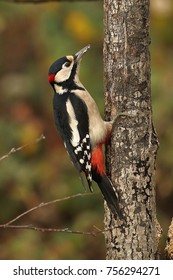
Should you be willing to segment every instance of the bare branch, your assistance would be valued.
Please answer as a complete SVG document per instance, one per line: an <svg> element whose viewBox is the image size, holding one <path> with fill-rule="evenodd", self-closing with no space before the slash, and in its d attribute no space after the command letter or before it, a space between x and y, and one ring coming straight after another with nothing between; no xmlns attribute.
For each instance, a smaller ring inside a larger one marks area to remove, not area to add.
<svg viewBox="0 0 173 280"><path fill-rule="evenodd" d="M84 235L89 235L95 237L99 234L104 234L108 231L110 231L114 229L115 228L109 228L109 227L103 230L94 225L93 224L93 229L90 231L84 231L74 230L67 228L60 229L58 228L47 228L39 227L32 225L20 225L12 224L17 221L24 216L43 207L45 207L54 204L54 203L72 199L79 197L82 197L90 195L96 195L92 193L79 193L74 195L61 198L46 202L43 202L36 206L24 212L8 222L4 224L0 224L0 230L4 229L5 230L10 229L14 229L21 230L19 229L26 230L32 230L42 232L42 233L49 232L66 233Z"/></svg>
<svg viewBox="0 0 173 280"><path fill-rule="evenodd" d="M0 229L16 229L21 230L19 229L26 230L24 229L38 231L43 233L48 232L68 233L74 234L85 235L89 235L95 237L99 234L103 234L108 231L113 230L112 228L108 228L104 230L102 230L95 226L93 226L93 230L89 231L86 231L72 230L68 228L59 229L57 228L45 228L39 227L32 225L20 225L12 224L28 214L41 208L54 204L54 203L63 201L76 198L78 197L82 197L90 195L96 195L92 193L79 193L74 195L61 198L46 202L43 202L36 206L24 212L8 222L4 224L0 224Z"/></svg>
<svg viewBox="0 0 173 280"><path fill-rule="evenodd" d="M74 234L85 235L90 235L96 237L97 233L93 230L94 231L84 232L86 231L71 230L68 228L61 229L55 228L42 228L32 225L0 225L0 228L7 229L21 229L25 230L23 229L38 231L43 233L47 232L51 232L66 233ZM98 233L100 233L99 231Z"/></svg>
<svg viewBox="0 0 173 280"><path fill-rule="evenodd" d="M30 213L37 210L38 209L54 204L54 203L63 201L75 198L80 197L91 195L95 195L91 193L78 193L78 194L70 196L69 196L51 201L41 203L38 205L24 212L8 222L0 225L0 229L26 229L33 230L41 232L61 232L74 234L89 235L96 236L96 230L95 230L87 232L75 230L72 230L68 228L61 229L55 228L43 228L32 225L13 225L11 224L17 221L24 216L25 216ZM99 234L100 233L103 231L97 229L95 226L95 228Z"/></svg>
<svg viewBox="0 0 173 280"><path fill-rule="evenodd" d="M92 193L79 193L71 196L69 196L62 198L56 199L51 201L45 202L43 202L36 206L24 212L16 217L5 224L4 225L0 225L1 229L3 226L3 228L7 227L18 220L24 216L25 216L30 213L37 210L38 209L54 204L57 202L59 202L75 198L80 197L91 195L95 195Z"/></svg>
<svg viewBox="0 0 173 280"><path fill-rule="evenodd" d="M14 147L5 155L1 157L0 156L0 161L5 159L7 158L12 154L22 150L28 147L29 146L30 146L39 142L40 142L40 141L45 139L45 137L43 134L38 138L29 143L23 145L17 148L14 148Z"/></svg>
<svg viewBox="0 0 173 280"><path fill-rule="evenodd" d="M37 4L41 3L56 2L90 2L101 1L99 0L0 0L0 2L16 3L24 3L22 4L29 3Z"/></svg>
<svg viewBox="0 0 173 280"><path fill-rule="evenodd" d="M104 230L99 229L98 227L94 225L93 228L93 230L89 231L85 232L87 231L72 230L68 228L59 229L57 228L45 228L39 227L32 225L17 225L3 224L5 225L0 225L0 229L19 229L26 230L24 229L38 231L43 233L48 232L46 233L50 232L67 233L83 235L90 235L94 237L95 237L99 234L104 234L108 231L115 229L116 228L108 228Z"/></svg>
<svg viewBox="0 0 173 280"><path fill-rule="evenodd" d="M90 235L94 237L95 237L99 234L104 234L109 231L115 229L115 227L113 228L108 228L103 230L98 228L97 226L93 225L93 229L90 231L85 232L87 231L72 230L68 228L59 229L57 228L43 228L32 225L13 225L3 224L5 225L0 225L0 229L19 229L26 230L24 229L38 231L43 233L48 232L68 233L74 234L85 235Z"/></svg>

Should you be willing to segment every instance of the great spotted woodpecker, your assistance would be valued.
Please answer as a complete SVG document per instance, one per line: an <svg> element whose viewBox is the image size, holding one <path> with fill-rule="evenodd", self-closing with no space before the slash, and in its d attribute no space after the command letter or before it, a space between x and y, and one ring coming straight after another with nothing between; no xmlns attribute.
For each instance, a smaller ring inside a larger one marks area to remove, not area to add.
<svg viewBox="0 0 173 280"><path fill-rule="evenodd" d="M79 80L79 70L82 57L90 46L88 45L75 54L63 57L55 61L50 67L48 74L48 78L49 82L54 89L53 106L55 122L71 160L78 171L83 184L84 182L81 173L84 172L87 180L90 191L92 191L92 180L94 180L98 185L109 207L113 214L118 215L120 219L122 216L117 197L115 193L111 182L107 176L104 167L104 157L102 147L106 140L110 137L112 128L112 122L105 122L101 117L97 105L91 96Z"/></svg>

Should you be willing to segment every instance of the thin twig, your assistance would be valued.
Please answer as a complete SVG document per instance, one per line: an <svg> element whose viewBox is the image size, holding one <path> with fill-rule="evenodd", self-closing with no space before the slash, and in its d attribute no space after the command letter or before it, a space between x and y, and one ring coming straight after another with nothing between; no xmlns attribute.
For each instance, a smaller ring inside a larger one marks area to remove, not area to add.
<svg viewBox="0 0 173 280"><path fill-rule="evenodd" d="M79 193L74 195L61 198L46 202L43 202L36 206L24 212L8 222L4 224L0 224L0 229L26 229L33 230L41 232L59 232L75 234L86 235L90 235L95 237L99 234L103 234L108 231L112 230L112 228L107 228L109 229L102 230L95 226L93 226L93 230L88 232L76 230L72 230L68 228L61 229L55 228L45 228L39 227L32 225L13 225L13 223L17 221L24 216L38 209L48 206L57 202L59 202L75 198L80 197L91 195L95 195L92 193Z"/></svg>
<svg viewBox="0 0 173 280"><path fill-rule="evenodd" d="M55 228L45 228L39 227L32 225L0 225L0 228L7 229L21 229L25 230L23 229L38 231L43 233L47 232L51 232L68 233L73 234L86 235L90 235L96 237L97 233L94 231L84 232L86 231L71 230L68 228L61 229Z"/></svg>
<svg viewBox="0 0 173 280"><path fill-rule="evenodd" d="M61 232L74 234L89 235L96 236L96 234L94 231L88 232L81 231L75 230L71 230L68 228L61 229L53 228L42 228L32 225L12 225L12 224L28 214L39 209L56 203L57 202L59 202L71 199L88 195L95 195L92 193L79 193L74 195L73 195L62 198L59 198L51 201L45 202L40 203L39 205L35 206L28 210L22 213L16 217L4 224L0 224L0 229L28 229L43 232ZM12 148L7 154L1 157L0 156L0 161L5 159L9 157L12 154L22 150L23 149L29 146L39 142L44 139L46 138L44 137L46 136L42 135L41 136L30 143L28 143L16 148Z"/></svg>
<svg viewBox="0 0 173 280"><path fill-rule="evenodd" d="M115 229L115 227L113 228L108 228L104 230L99 229L98 227L94 225L93 228L94 229L90 231L86 231L72 230L68 228L59 229L57 228L45 228L39 227L32 225L19 225L3 224L5 225L0 225L0 229L13 229L32 230L44 233L46 232L47 233L55 232L62 233L74 234L85 235L89 235L95 237L99 235L97 234L104 234L109 231Z"/></svg>
<svg viewBox="0 0 173 280"><path fill-rule="evenodd" d="M5 159L7 158L12 154L22 150L29 146L37 143L40 142L40 141L45 139L45 137L43 134L38 138L34 139L32 142L28 143L25 144L21 146L16 148L14 147L6 154L4 156L0 157L0 161Z"/></svg>
<svg viewBox="0 0 173 280"><path fill-rule="evenodd" d="M36 206L24 212L8 222L0 225L0 229L28 229L37 231L42 232L60 232L85 235L89 235L96 236L96 232L94 231L87 232L75 230L71 230L68 228L61 229L53 228L43 228L32 225L13 225L11 224L17 221L24 216L43 207L45 207L55 203L79 197L82 197L88 195L95 195L92 193L79 193L74 195L61 198L46 202L43 202Z"/></svg>
<svg viewBox="0 0 173 280"><path fill-rule="evenodd" d="M32 208L24 212L16 217L5 224L4 225L0 225L0 227L6 227L10 225L18 220L24 216L38 209L48 206L57 202L59 202L75 198L84 196L93 195L95 194L92 193L79 193L71 196L69 196L62 198L56 199L51 201L45 202L40 203L39 205L35 206Z"/></svg>

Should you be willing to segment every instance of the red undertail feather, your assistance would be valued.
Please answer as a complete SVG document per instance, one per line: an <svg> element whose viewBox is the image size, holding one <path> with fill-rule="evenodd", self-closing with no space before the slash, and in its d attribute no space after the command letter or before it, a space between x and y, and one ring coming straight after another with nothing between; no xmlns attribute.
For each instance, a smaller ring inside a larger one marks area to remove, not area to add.
<svg viewBox="0 0 173 280"><path fill-rule="evenodd" d="M102 144L100 144L92 151L91 164L92 168L95 170L96 170L97 173L101 175L105 175L106 173L104 167L104 155L102 149Z"/></svg>
<svg viewBox="0 0 173 280"><path fill-rule="evenodd" d="M99 144L92 152L91 160L92 172L92 177L95 182L97 182L98 185L101 191L103 196L107 203L109 208L113 214L117 216L117 214L121 220L123 217L121 210L119 207L119 203L118 198L113 188L112 182L109 179L106 175L106 173L104 167L104 155L102 149L102 144Z"/></svg>

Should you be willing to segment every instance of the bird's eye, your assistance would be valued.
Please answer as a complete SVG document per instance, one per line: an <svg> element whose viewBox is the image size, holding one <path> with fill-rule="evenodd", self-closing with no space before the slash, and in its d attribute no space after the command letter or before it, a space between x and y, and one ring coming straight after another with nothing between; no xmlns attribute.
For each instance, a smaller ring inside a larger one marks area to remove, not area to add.
<svg viewBox="0 0 173 280"><path fill-rule="evenodd" d="M65 67L69 67L71 63L72 62L67 61L69 62L65 62L64 65Z"/></svg>

